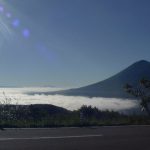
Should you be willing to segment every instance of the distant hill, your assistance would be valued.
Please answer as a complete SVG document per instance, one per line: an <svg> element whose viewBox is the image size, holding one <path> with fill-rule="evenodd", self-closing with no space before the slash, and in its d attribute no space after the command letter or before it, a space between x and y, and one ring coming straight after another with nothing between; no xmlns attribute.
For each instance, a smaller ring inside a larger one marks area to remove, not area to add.
<svg viewBox="0 0 150 150"><path fill-rule="evenodd" d="M31 105L7 105L7 109L10 109L12 111L16 111L17 109L17 113L20 113L21 117L22 117L28 113L28 114L32 116L36 116L39 117L44 115L45 114L50 115L65 114L69 113L70 111L64 108L56 106L49 104L33 104ZM0 109L3 109L4 106L2 105L0 105Z"/></svg>
<svg viewBox="0 0 150 150"><path fill-rule="evenodd" d="M65 114L69 112L70 111L64 108L48 104L36 104L32 105L26 106L29 107L30 112L34 113L32 114L36 113L36 115L39 114L44 115L42 114L46 113L50 115L61 114ZM24 105L23 107L25 107Z"/></svg>
<svg viewBox="0 0 150 150"><path fill-rule="evenodd" d="M125 92L123 88L126 83L129 83L133 85L136 85L140 79L145 78L150 79L150 62L143 60L142 60L133 64L127 68L115 75L103 81L90 85L84 87L66 90L58 91L54 92L36 93L29 93L32 94L43 94L52 95L57 94L71 96L79 96L94 97L98 97L117 98L131 98L131 96Z"/></svg>

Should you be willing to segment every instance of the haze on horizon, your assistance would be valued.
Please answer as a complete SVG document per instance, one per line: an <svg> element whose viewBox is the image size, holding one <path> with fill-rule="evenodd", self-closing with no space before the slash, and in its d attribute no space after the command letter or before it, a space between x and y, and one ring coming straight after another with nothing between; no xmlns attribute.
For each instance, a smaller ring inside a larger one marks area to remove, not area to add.
<svg viewBox="0 0 150 150"><path fill-rule="evenodd" d="M89 0L21 0L0 0L0 70L1 74L0 81L0 85L11 86L48 86L48 85L72 87L82 86L97 82L111 76L137 61L143 59L150 61L149 55L150 43L150 19L150 1L148 0Z"/></svg>

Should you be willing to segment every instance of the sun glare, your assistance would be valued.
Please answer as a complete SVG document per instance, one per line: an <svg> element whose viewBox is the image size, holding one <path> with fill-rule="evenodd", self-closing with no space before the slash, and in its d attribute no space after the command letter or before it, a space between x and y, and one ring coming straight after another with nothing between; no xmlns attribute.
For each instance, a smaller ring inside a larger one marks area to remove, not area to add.
<svg viewBox="0 0 150 150"><path fill-rule="evenodd" d="M13 6L9 6L7 2L3 0L0 0L0 33L2 36L4 40L9 40L15 35L22 36L24 38L29 38L30 36L30 31L27 27L23 25L23 20L20 20L22 19L18 17L16 12L18 12L11 7Z"/></svg>

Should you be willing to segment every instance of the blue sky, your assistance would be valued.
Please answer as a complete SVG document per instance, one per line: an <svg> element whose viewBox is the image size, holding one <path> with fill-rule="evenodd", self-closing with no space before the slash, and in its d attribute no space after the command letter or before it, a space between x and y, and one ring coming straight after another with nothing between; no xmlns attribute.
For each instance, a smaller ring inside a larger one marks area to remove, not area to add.
<svg viewBox="0 0 150 150"><path fill-rule="evenodd" d="M136 61L143 59L150 61L150 0L0 0L0 81L0 85L35 86L51 85L58 86L65 86L74 87L86 85L103 80L120 71Z"/></svg>

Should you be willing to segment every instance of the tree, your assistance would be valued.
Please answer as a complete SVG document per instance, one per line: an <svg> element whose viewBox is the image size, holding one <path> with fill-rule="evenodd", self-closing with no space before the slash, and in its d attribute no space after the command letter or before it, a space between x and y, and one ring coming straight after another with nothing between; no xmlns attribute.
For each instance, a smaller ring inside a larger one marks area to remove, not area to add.
<svg viewBox="0 0 150 150"><path fill-rule="evenodd" d="M126 92L127 92L132 95L139 99L140 100L140 104L142 108L142 111L146 111L149 116L150 116L150 80L145 79L141 79L138 85L137 87L136 85L136 87L129 84L126 84L124 88L125 88Z"/></svg>

